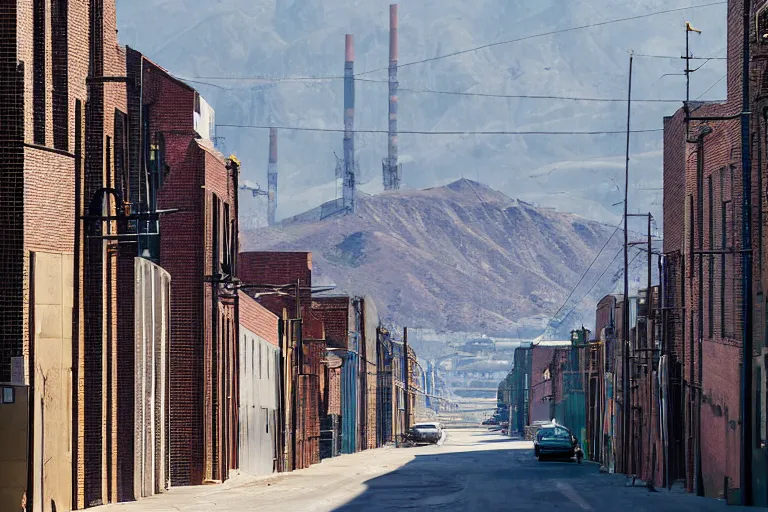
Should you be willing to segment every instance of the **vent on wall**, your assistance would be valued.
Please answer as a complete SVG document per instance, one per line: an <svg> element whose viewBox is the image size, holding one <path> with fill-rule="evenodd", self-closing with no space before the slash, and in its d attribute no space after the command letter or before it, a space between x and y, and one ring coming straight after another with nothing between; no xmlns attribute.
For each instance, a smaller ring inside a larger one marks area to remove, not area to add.
<svg viewBox="0 0 768 512"><path fill-rule="evenodd" d="M756 34L759 44L768 44L768 4L765 4L757 11L756 16Z"/></svg>

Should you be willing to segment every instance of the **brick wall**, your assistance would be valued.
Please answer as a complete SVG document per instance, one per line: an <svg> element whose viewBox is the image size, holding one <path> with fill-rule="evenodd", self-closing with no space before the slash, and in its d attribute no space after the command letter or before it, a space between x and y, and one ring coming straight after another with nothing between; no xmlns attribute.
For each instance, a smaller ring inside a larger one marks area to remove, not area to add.
<svg viewBox="0 0 768 512"><path fill-rule="evenodd" d="M278 317L259 304L245 293L241 291L239 292L240 304L240 323L252 332L266 341L275 346L279 346L278 327Z"/></svg>
<svg viewBox="0 0 768 512"><path fill-rule="evenodd" d="M366 444L364 448L369 449L376 448L377 375L377 338L380 321L377 309L372 297L366 297L362 299L361 309L363 314L362 327L361 360L364 368L363 372L365 377L365 410Z"/></svg>
<svg viewBox="0 0 768 512"><path fill-rule="evenodd" d="M348 331L351 330L349 319L351 302L349 297L319 297L312 300L312 312L323 320L326 341L329 348L348 348Z"/></svg>
<svg viewBox="0 0 768 512"><path fill-rule="evenodd" d="M305 252L244 252L239 255L238 264L238 276L245 285L291 285L300 282L302 287L308 288L312 286L312 262L311 253ZM287 297L275 296L263 296L258 298L258 302L279 317L282 317L282 310L286 309L290 317L296 316L296 303L294 291L290 290L291 296ZM301 302L306 305L311 302L311 292L304 289L301 293ZM246 288L247 292L252 295L261 292L270 291L265 288Z"/></svg>
<svg viewBox="0 0 768 512"><path fill-rule="evenodd" d="M532 361L530 383L529 424L533 424L536 421L547 421L552 419L550 413L550 402L548 398L552 393L552 380L545 380L545 372L549 369L554 353L554 349L546 347L533 347L532 352Z"/></svg>
<svg viewBox="0 0 768 512"><path fill-rule="evenodd" d="M681 374L685 384L685 436L694 436L686 448L687 485L690 490L696 485L693 461L697 454L702 462L703 489L708 496L719 496L724 492L723 481L728 478L732 487L739 487L739 390L742 335L741 292L742 271L739 254L701 255L696 251L730 251L741 247L741 208L742 200L741 129L739 120L710 122L712 133L704 137L702 146L684 142L683 112L665 120L664 184L665 188L664 250L668 255L667 307L675 308L674 313L667 313L665 332L672 353L682 360ZM738 113L741 109L742 77L742 2L731 1L728 7L728 50L727 99L726 103L694 105L694 116L726 116ZM753 244L758 251L756 261L762 261L763 174L765 120L753 115L751 121L753 165L752 212ZM752 38L753 44L751 112L763 112L765 61L760 55L768 56L768 50ZM762 305L758 299L755 330L762 333ZM755 265L755 293L760 289L762 262ZM689 127L691 138L697 138L702 122L693 121Z"/></svg>

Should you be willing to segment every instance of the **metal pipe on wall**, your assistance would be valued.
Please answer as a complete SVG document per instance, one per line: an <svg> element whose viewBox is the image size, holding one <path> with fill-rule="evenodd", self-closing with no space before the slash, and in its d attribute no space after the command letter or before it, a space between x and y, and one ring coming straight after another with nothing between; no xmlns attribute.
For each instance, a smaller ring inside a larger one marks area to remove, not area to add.
<svg viewBox="0 0 768 512"><path fill-rule="evenodd" d="M743 331L741 391L741 405L742 415L740 468L741 504L747 506L753 503L752 488L752 470L753 414L752 391L753 333L752 322L753 318L752 247L751 233L752 183L752 171L750 137L750 83L749 79L750 63L751 23L751 0L744 0L743 15L742 97L741 133L742 183L742 301Z"/></svg>

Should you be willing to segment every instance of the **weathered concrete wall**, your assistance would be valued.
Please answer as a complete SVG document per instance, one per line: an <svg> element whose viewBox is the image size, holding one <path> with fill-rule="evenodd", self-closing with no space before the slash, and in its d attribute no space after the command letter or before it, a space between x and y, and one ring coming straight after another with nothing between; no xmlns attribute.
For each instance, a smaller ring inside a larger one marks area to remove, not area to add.
<svg viewBox="0 0 768 512"><path fill-rule="evenodd" d="M0 511L12 511L21 510L21 504L27 484L28 450L28 401L29 388L25 386L11 386L14 391L14 398L13 403L3 403L2 394L0 394ZM6 386L0 386L1 391Z"/></svg>
<svg viewBox="0 0 768 512"><path fill-rule="evenodd" d="M170 275L160 267L143 258L135 258L135 367L134 464L134 497L147 497L163 491L167 486L169 463L169 452L166 440L166 427L168 423L167 395L168 385L168 350L170 315Z"/></svg>
<svg viewBox="0 0 768 512"><path fill-rule="evenodd" d="M33 501L35 510L50 510L54 502L57 509L69 509L72 502L72 418L71 414L72 382L72 326L73 290L73 256L40 252L31 254L32 277L31 281L34 323L33 341L34 347L33 360L35 376L34 396L32 404L34 408L33 468L34 474Z"/></svg>
<svg viewBox="0 0 768 512"><path fill-rule="evenodd" d="M240 364L240 405L239 416L240 438L240 470L246 473L258 475L272 473L274 469L274 461L276 446L276 419L278 404L279 353L277 347L245 327L241 324L240 329L239 358Z"/></svg>

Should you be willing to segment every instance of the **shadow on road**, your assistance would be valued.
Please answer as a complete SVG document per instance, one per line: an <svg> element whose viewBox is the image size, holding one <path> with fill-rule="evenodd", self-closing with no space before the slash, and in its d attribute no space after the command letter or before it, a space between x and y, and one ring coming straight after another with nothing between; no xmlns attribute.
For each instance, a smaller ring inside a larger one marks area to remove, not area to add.
<svg viewBox="0 0 768 512"><path fill-rule="evenodd" d="M333 512L371 511L428 510L485 511L555 509L567 511L591 510L596 511L635 510L686 512L733 510L717 500L700 498L687 495L652 493L642 488L627 488L616 478L609 478L598 473L598 466L594 464L579 464L574 461L553 459L540 462L536 460L529 443L503 438L492 438L485 440L477 440L471 445L449 445L443 450L420 453L405 465L389 473L367 480L365 491L347 503L336 508ZM488 449L478 449L485 442ZM502 441L508 442L509 446L501 446Z"/></svg>
<svg viewBox="0 0 768 512"><path fill-rule="evenodd" d="M584 467L573 464L573 468L554 465L544 468L540 467L528 445L519 448L478 450L462 452L439 452L420 454L404 466L387 474L366 481L367 490L348 503L334 510L341 512L372 510L381 511L443 507L447 510L478 510L478 499L491 506L486 510L508 510L509 493L514 492L516 503L521 503L524 491L515 486L515 490L511 491L511 483L539 472L542 479L555 475L559 478L568 479L586 474ZM556 497L557 491L543 489L542 493L533 493L528 497L536 503L546 504ZM507 439L490 439L486 442L511 441Z"/></svg>

